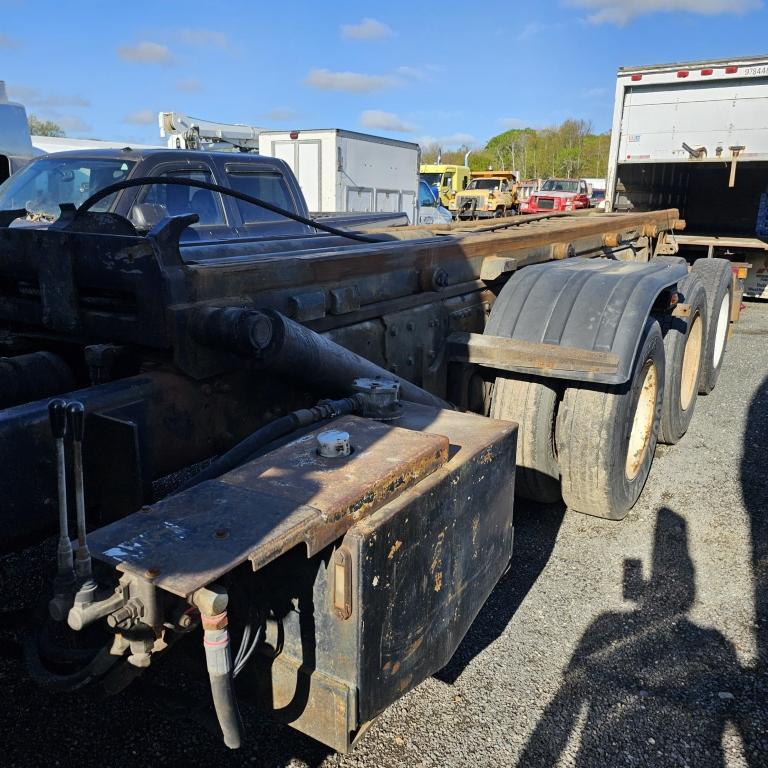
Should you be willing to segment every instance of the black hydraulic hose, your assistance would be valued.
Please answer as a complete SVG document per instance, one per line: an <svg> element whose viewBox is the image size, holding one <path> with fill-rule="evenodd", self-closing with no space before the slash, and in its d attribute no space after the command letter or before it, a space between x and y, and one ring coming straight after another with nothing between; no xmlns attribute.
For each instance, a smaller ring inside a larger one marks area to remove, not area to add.
<svg viewBox="0 0 768 768"><path fill-rule="evenodd" d="M234 692L232 674L211 674L209 678L211 691L214 707L225 744L229 749L236 749L240 747L241 741L240 725L241 719Z"/></svg>
<svg viewBox="0 0 768 768"><path fill-rule="evenodd" d="M381 377L399 382L401 399L411 402L443 409L453 409L450 404L409 381L397 376L371 361L271 309L253 310L238 308L207 308L196 311L189 328L198 342L217 349L224 349L252 358L258 367L296 378L301 378L320 392L331 394L352 394L354 379Z"/></svg>
<svg viewBox="0 0 768 768"><path fill-rule="evenodd" d="M324 401L310 409L301 409L280 417L260 428L237 444L179 487L176 492L186 491L202 482L218 477L242 464L261 448L301 427L334 417L355 412L360 407L356 398L351 397L340 400Z"/></svg>
<svg viewBox="0 0 768 768"><path fill-rule="evenodd" d="M129 179L109 185L99 190L89 197L78 207L73 221L99 201L121 190L134 187L158 184L184 186L205 189L227 195L276 213L287 218L328 233L364 243L374 243L383 242L379 239L354 233L334 227L306 217L263 200L231 188L199 180L172 177L148 176Z"/></svg>

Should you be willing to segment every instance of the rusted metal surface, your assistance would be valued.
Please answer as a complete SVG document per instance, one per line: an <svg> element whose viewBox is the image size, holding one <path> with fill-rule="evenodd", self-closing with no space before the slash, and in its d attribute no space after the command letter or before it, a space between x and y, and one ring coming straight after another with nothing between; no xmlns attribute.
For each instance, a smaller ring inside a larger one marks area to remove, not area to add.
<svg viewBox="0 0 768 768"><path fill-rule="evenodd" d="M503 275L513 272L517 269L517 263L516 259L505 256L491 256L484 258L481 267L480 278L485 281L492 281L497 279Z"/></svg>
<svg viewBox="0 0 768 768"><path fill-rule="evenodd" d="M318 454L316 448L316 431L222 477L222 482L243 489L258 489L293 502L309 505L320 512L318 524L306 530L303 536L310 557L336 539L349 527L428 475L448 459L448 439L443 435L418 432L353 416L333 421L333 428L349 433L353 450L351 456L326 459ZM249 557L256 568L261 561L260 553L255 548Z"/></svg>
<svg viewBox="0 0 768 768"><path fill-rule="evenodd" d="M511 371L524 367L539 369L543 374L552 369L596 372L612 374L618 370L619 356L612 353L561 346L553 344L533 343L504 337L467 333L453 333L448 338L450 359L455 362L470 363L490 368Z"/></svg>
<svg viewBox="0 0 768 768"><path fill-rule="evenodd" d="M114 379L163 370L171 377L149 393L137 391L135 400L99 414L92 420L101 437L92 441L98 461L85 469L99 487L89 494L89 519L101 523L147 499L151 481L227 448L245 433L290 408L275 374L248 377L247 362L223 349L203 347L190 333L190 320L201 306L229 306L278 310L364 357L442 397L455 388L451 378L458 366L447 365L446 340L449 331L482 332L488 311L505 282L524 267L572 254L556 244L570 244L577 255L603 256L602 235L607 232L629 233L656 226L660 244L677 221L677 210L650 213L516 217L490 225L471 223L438 231L419 228L418 239L399 241L400 233L390 234L385 242L351 246L328 236L178 246L179 220L149 237L132 236L131 229L97 217L83 231L0 229L0 347L5 355L65 348L76 377L75 388L84 402L101 401L100 388L108 382L90 371L90 351L105 343L126 349L134 369L115 373ZM49 438L41 409L30 402L23 410L0 413L0 434L10 440L3 455L8 481L0 519L17 519L20 534L43 532L51 516ZM290 400L310 396L312 381L291 393ZM225 377L239 374L239 384L231 388ZM623 251L630 259L638 256L630 246ZM676 248L671 238L664 249ZM270 396L261 395L268 382Z"/></svg>
<svg viewBox="0 0 768 768"><path fill-rule="evenodd" d="M246 691L254 691L265 713L344 753L383 709L446 664L507 564L511 555L513 498L509 490L515 478L516 424L407 404L399 423L410 430L447 435L451 445L451 458L429 476L350 528L341 540L307 560L302 550L293 550L253 575L272 590L271 618L267 620L265 653L237 679ZM340 618L335 607L336 584L334 566L338 552L348 553L352 564L350 614Z"/></svg>
<svg viewBox="0 0 768 768"><path fill-rule="evenodd" d="M94 556L124 571L141 575L167 591L184 598L249 559L255 571L302 542L310 557L342 535L352 524L365 517L444 464L448 456L448 440L445 436L422 433L351 416L333 421L333 427L350 433L353 451L349 457L324 458L317 454L316 443L318 429L215 480L204 483L94 532L90 545Z"/></svg>

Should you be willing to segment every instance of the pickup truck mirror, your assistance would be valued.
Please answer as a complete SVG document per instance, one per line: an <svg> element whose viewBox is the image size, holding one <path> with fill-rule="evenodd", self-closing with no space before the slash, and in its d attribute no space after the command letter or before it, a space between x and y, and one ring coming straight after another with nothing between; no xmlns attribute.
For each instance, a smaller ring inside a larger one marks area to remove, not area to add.
<svg viewBox="0 0 768 768"><path fill-rule="evenodd" d="M129 218L137 230L148 231L167 216L165 208L161 205L146 203L143 203L132 206Z"/></svg>

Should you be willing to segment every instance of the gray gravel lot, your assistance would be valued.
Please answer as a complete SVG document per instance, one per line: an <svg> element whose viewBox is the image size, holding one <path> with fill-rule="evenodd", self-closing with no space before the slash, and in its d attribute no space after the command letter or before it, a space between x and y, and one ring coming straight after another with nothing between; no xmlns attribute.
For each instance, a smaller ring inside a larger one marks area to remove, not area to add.
<svg viewBox="0 0 768 768"><path fill-rule="evenodd" d="M0 630L0 672L3 682L0 728L4 766L62 765L99 766L213 764L217 765L434 766L688 766L692 768L768 766L768 422L768 305L751 303L732 339L718 386L710 396L699 399L690 432L677 447L660 447L645 491L625 522L614 523L569 513L557 507L518 506L513 567L500 582L448 667L385 712L351 755L340 757L289 729L261 721L245 706L247 746L229 754L215 736L184 718L166 719L150 687L136 687L114 701L54 696L26 682L20 662L12 658L14 631ZM1 611L32 604L42 589L40 566L51 546L0 559ZM169 663L161 675L162 684L183 691L192 684Z"/></svg>

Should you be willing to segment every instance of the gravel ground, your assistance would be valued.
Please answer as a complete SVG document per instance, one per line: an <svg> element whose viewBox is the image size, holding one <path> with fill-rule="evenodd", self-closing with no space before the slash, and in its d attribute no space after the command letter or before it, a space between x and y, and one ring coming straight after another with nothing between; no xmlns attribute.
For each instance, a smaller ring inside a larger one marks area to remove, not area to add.
<svg viewBox="0 0 768 768"><path fill-rule="evenodd" d="M448 667L385 711L351 755L339 756L285 727L263 722L246 707L247 745L237 753L228 753L214 736L183 717L168 721L150 687L136 687L114 700L53 696L26 682L19 661L0 657L4 693L0 716L4 765L12 766L71 766L179 765L205 761L216 765L365 766L630 766L751 767L768 765L768 475L764 463L768 432L768 305L749 304L730 344L716 392L699 399L691 429L679 446L659 448L645 491L625 522L613 523L549 508L518 505L513 567L500 582ZM1 609L21 608L41 593L40 564L52 551L43 547L0 560ZM161 675L166 686L191 687L181 671L168 666ZM12 656L14 632L0 631L0 650Z"/></svg>

